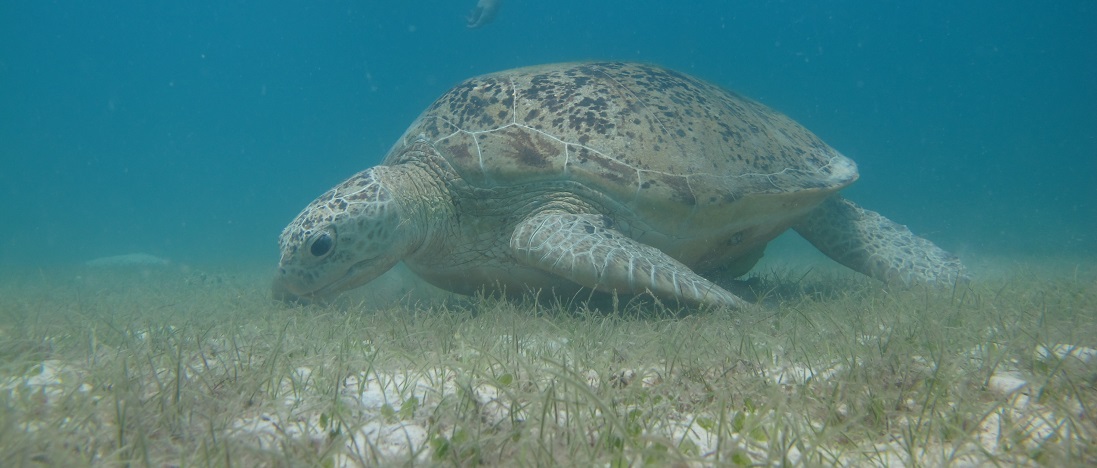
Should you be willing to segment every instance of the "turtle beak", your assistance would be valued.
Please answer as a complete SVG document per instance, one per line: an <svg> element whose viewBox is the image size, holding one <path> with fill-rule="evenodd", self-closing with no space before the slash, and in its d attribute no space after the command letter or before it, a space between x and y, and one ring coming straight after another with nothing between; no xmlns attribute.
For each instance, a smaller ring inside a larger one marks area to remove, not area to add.
<svg viewBox="0 0 1097 468"><path fill-rule="evenodd" d="M340 293L363 285L376 278L390 269L398 263L399 259L385 256L367 258L352 265L336 278L327 282L316 288L311 288L307 285L295 280L295 276L291 274L285 267L280 267L271 285L272 298L284 302L294 304L311 304L322 303L329 299L333 298Z"/></svg>
<svg viewBox="0 0 1097 468"><path fill-rule="evenodd" d="M272 299L289 304L304 305L311 304L315 302L292 291L285 280L285 271L280 269L273 280L271 286L271 295Z"/></svg>

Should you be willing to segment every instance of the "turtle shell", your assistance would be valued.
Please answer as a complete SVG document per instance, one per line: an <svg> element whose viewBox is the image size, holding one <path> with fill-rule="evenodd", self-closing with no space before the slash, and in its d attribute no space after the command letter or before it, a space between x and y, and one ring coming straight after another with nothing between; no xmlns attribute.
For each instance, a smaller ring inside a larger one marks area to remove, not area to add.
<svg viewBox="0 0 1097 468"><path fill-rule="evenodd" d="M709 213L720 219L752 212L752 223L764 222L758 217L779 212L804 211L857 178L856 165L792 119L759 103L688 75L648 64L608 62L585 62L534 66L485 75L466 80L440 97L416 120L382 164L397 164L409 157L402 149L421 137L433 143L463 181L476 187L489 188L563 181L576 182L611 199L639 218L666 217L673 213L687 213L690 218Z"/></svg>

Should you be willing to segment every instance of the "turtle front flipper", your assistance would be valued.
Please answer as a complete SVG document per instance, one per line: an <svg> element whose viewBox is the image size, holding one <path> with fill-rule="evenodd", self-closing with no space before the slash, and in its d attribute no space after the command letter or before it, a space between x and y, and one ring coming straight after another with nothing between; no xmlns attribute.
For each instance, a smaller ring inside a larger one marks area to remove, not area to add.
<svg viewBox="0 0 1097 468"><path fill-rule="evenodd" d="M631 239L613 228L612 220L602 215L576 214L558 211L536 213L517 225L510 239L510 248L518 261L555 274L580 285L606 292L619 292L627 294L639 294L649 291L656 296L665 299L672 298L694 304L718 305L738 309L748 307L749 303L693 272L690 268L659 250Z"/></svg>
<svg viewBox="0 0 1097 468"><path fill-rule="evenodd" d="M950 286L959 281L968 281L964 267L957 257L945 251L927 239L914 235L907 227L894 222L873 211L865 209L839 196L835 195L829 198L794 227L799 234L832 259L854 270L880 280L888 284Z"/></svg>

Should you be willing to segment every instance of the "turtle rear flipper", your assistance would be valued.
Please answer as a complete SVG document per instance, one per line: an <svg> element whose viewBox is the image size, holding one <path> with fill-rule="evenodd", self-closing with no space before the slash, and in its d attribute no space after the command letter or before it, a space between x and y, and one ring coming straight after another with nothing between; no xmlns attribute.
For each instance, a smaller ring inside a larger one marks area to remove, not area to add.
<svg viewBox="0 0 1097 468"><path fill-rule="evenodd" d="M537 213L518 224L510 240L510 249L519 261L562 277L580 285L605 292L618 292L626 294L641 294L649 291L657 297L674 298L692 304L718 305L738 309L749 307L749 303L695 273L688 267L660 250L627 237L612 227L612 223L606 216L553 211Z"/></svg>
<svg viewBox="0 0 1097 468"><path fill-rule="evenodd" d="M914 235L909 229L873 211L865 209L850 201L836 195L829 198L792 228L826 255L843 265L889 284L947 286L969 279L959 258L945 251L927 239Z"/></svg>

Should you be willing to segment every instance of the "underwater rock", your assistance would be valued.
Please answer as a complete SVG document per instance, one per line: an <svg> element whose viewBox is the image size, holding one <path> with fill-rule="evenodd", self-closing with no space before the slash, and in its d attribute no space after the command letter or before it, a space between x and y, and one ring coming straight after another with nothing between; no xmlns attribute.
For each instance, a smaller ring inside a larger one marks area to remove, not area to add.
<svg viewBox="0 0 1097 468"><path fill-rule="evenodd" d="M1019 373L1006 371L994 374L989 380L988 385L988 389L1003 396L1008 396L1023 389L1028 386L1028 382L1021 377Z"/></svg>

